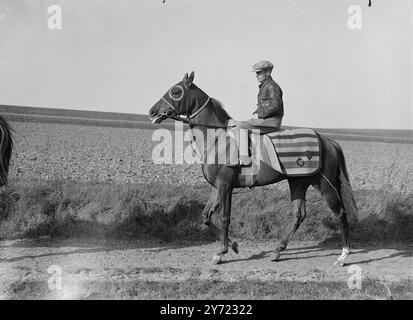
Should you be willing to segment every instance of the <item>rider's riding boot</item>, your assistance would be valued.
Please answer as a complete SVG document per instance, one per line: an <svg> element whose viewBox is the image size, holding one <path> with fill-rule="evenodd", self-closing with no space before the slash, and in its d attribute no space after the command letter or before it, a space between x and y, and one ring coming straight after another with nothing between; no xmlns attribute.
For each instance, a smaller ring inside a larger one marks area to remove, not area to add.
<svg viewBox="0 0 413 320"><path fill-rule="evenodd" d="M248 129L239 129L239 155L240 153L239 160L239 164L242 166L247 166L251 165L252 161L252 160L250 156L248 156Z"/></svg>
<svg viewBox="0 0 413 320"><path fill-rule="evenodd" d="M252 161L251 157L250 156L240 155L239 162L240 165L243 166L247 166L251 165Z"/></svg>

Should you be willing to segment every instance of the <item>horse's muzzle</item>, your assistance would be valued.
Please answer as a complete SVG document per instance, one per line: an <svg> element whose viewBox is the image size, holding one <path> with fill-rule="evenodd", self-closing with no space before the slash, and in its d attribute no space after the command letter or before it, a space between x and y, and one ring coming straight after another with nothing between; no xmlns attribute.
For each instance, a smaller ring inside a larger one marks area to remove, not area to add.
<svg viewBox="0 0 413 320"><path fill-rule="evenodd" d="M155 124L155 123L159 123L163 121L167 117L165 113L161 113L163 114L157 114L156 116L150 117L151 122Z"/></svg>

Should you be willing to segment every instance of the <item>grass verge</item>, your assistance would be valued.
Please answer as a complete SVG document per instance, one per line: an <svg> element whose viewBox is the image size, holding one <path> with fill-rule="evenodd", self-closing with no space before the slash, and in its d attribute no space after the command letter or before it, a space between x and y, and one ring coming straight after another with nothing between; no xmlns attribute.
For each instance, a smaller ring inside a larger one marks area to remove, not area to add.
<svg viewBox="0 0 413 320"><path fill-rule="evenodd" d="M210 186L175 186L156 183L144 184L92 184L64 181L15 181L0 190L0 238L40 237L38 236L65 237L178 240L211 240L216 238L202 223L201 212L209 194ZM413 193L392 191L384 186L375 190L355 190L355 196L359 211L359 222L351 225L351 238L358 240L413 240ZM263 187L233 196L231 224L230 234L235 238L256 240L279 239L286 233L286 227L293 224L294 218L291 213L291 205L288 191L278 187ZM294 240L325 240L336 236L339 232L339 224L333 214L321 199L315 190L309 190L308 198L317 203L307 205L308 217L295 236ZM218 215L213 218L219 222Z"/></svg>

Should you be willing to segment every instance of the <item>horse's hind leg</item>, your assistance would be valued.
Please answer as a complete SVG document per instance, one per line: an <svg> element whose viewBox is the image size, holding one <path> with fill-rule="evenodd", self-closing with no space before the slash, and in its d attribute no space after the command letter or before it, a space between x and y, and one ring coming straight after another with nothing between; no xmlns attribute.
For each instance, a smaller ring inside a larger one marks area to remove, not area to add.
<svg viewBox="0 0 413 320"><path fill-rule="evenodd" d="M282 239L277 247L271 257L272 260L276 260L280 257L281 251L285 250L288 244L298 229L301 224L304 220L306 216L305 199L306 192L310 183L307 180L298 178L289 179L289 183L290 187L291 197L293 208L293 213L296 218L296 220L293 226L286 236Z"/></svg>
<svg viewBox="0 0 413 320"><path fill-rule="evenodd" d="M347 214L342 204L341 200L336 192L330 188L329 192L322 192L323 197L326 199L327 204L339 220L340 224L341 233L342 241L342 252L335 262L334 266L345 266L345 261L348 256L351 252L348 233L349 235Z"/></svg>
<svg viewBox="0 0 413 320"><path fill-rule="evenodd" d="M293 212L296 218L296 220L293 226L289 232L280 242L280 243L274 251L272 255L271 256L271 260L278 260L281 254L281 251L285 250L288 244L298 229L301 224L304 220L306 216L305 201L304 199L295 199L297 200L293 200Z"/></svg>

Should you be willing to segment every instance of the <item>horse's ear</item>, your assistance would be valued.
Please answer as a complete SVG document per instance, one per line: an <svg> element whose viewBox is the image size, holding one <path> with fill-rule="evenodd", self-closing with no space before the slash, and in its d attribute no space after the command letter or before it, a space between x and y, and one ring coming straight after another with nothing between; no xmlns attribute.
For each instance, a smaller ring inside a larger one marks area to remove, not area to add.
<svg viewBox="0 0 413 320"><path fill-rule="evenodd" d="M185 73L183 80L184 84L188 79L188 73Z"/></svg>
<svg viewBox="0 0 413 320"><path fill-rule="evenodd" d="M193 81L194 77L194 73L193 70L188 78L186 73L186 77L184 77L184 83L185 87L189 88L191 85Z"/></svg>
<svg viewBox="0 0 413 320"><path fill-rule="evenodd" d="M194 79L194 71L192 71L189 77L190 84L191 83L192 83Z"/></svg>

